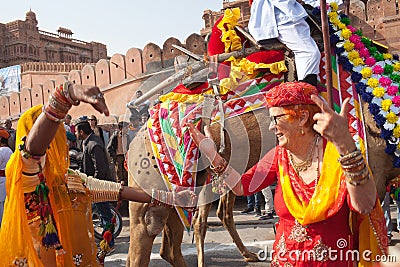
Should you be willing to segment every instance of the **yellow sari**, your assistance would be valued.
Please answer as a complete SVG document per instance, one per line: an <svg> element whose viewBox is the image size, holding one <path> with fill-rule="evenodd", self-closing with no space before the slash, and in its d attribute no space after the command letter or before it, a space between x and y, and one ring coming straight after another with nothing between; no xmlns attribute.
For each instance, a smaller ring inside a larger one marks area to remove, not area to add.
<svg viewBox="0 0 400 267"><path fill-rule="evenodd" d="M40 221L28 223L25 207L23 182L21 178L23 169L21 152L17 149L11 157L6 168L6 183L7 195L2 225L0 232L0 258L1 266L32 266L36 267L45 266L99 266L96 259L97 248L94 240L90 198L88 192L84 193L68 192L66 184L66 179L68 164L68 151L65 128L60 124L57 133L46 152L46 162L43 172L50 191L49 195L59 239L65 253L56 256L55 249L46 250L41 244L41 239L38 235ZM41 105L32 108L25 112L19 120L16 135L16 147L23 143L22 137L27 136L34 123L43 110Z"/></svg>

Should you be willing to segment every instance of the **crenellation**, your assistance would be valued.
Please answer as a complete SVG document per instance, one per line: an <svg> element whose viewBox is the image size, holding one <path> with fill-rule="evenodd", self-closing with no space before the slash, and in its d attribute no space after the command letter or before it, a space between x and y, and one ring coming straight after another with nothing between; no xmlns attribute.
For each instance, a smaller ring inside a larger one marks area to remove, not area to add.
<svg viewBox="0 0 400 267"><path fill-rule="evenodd" d="M9 118L11 114L10 113L10 105L9 96L3 96L5 95L1 96L0 97L0 119L4 119Z"/></svg>
<svg viewBox="0 0 400 267"><path fill-rule="evenodd" d="M157 45L153 43L148 43L144 48L142 54L143 61L144 73L151 73L156 72L162 70L163 66L162 57L162 52L161 48Z"/></svg>
<svg viewBox="0 0 400 267"><path fill-rule="evenodd" d="M21 112L20 94L21 93L13 92L10 95L10 113L11 115L16 114L20 114Z"/></svg>
<svg viewBox="0 0 400 267"><path fill-rule="evenodd" d="M96 80L95 71L95 67L92 65L85 65L82 70L82 85L97 85Z"/></svg>
<svg viewBox="0 0 400 267"><path fill-rule="evenodd" d="M32 107L32 96L31 91L33 91L29 88L22 88L20 94L20 99L21 105L20 103L21 108L21 112L25 112L27 110Z"/></svg>
<svg viewBox="0 0 400 267"><path fill-rule="evenodd" d="M44 104L43 99L43 85L41 84L35 84L32 89L31 93L32 99L32 106L35 106L40 104Z"/></svg>
<svg viewBox="0 0 400 267"><path fill-rule="evenodd" d="M137 48L130 48L127 52L125 58L126 62L126 69L127 79L132 78L144 72L143 67L143 65L142 50Z"/></svg>
<svg viewBox="0 0 400 267"><path fill-rule="evenodd" d="M111 83L110 71L111 71L110 61L105 59L102 59L98 61L95 66L95 72L97 84L98 87L103 88L107 86Z"/></svg>

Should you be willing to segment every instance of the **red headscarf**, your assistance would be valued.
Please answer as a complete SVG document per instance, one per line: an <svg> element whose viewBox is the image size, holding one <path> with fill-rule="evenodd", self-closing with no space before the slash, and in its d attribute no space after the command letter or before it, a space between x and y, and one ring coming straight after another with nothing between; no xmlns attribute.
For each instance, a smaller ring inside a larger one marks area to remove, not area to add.
<svg viewBox="0 0 400 267"><path fill-rule="evenodd" d="M304 82L286 82L274 87L268 91L265 95L267 103L267 107L278 107L290 105L303 104L316 104L310 99L312 94L318 95L318 92L315 86L309 84Z"/></svg>

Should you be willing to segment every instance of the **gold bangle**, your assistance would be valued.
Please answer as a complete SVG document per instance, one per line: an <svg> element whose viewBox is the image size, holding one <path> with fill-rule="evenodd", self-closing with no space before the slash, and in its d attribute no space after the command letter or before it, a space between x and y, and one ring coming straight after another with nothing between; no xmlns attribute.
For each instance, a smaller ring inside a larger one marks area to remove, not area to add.
<svg viewBox="0 0 400 267"><path fill-rule="evenodd" d="M356 186L365 184L370 178L369 172L367 176L366 174L365 178L364 176L363 179L357 180L348 179L347 177L346 181L351 185Z"/></svg>
<svg viewBox="0 0 400 267"><path fill-rule="evenodd" d="M361 170L357 172L344 172L345 176L350 178L353 179L357 177L364 177L368 172L368 168L365 166L366 167Z"/></svg>
<svg viewBox="0 0 400 267"><path fill-rule="evenodd" d="M341 165L342 169L346 171L351 170L354 168L358 167L363 164L365 164L363 157L362 160L359 161L349 165Z"/></svg>
<svg viewBox="0 0 400 267"><path fill-rule="evenodd" d="M68 101L71 104L75 106L77 106L81 103L80 102L79 100L73 100L70 94L69 87L69 86L73 84L72 83L68 81L67 81L63 84L63 88L62 92L64 96Z"/></svg>
<svg viewBox="0 0 400 267"><path fill-rule="evenodd" d="M342 164L346 162L346 161L354 158L357 157L357 156L363 154L360 152L362 151L358 149L354 151L338 158L338 161Z"/></svg>

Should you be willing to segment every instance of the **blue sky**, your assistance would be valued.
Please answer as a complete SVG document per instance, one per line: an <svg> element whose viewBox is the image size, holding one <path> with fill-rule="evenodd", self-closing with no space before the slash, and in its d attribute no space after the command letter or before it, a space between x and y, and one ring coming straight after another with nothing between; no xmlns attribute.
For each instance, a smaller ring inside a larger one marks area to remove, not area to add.
<svg viewBox="0 0 400 267"><path fill-rule="evenodd" d="M204 26L202 17L204 9L218 10L222 9L222 0L155 0L151 1L141 0L116 0L112 1L96 0L79 0L57 1L35 0L12 0L2 4L0 11L0 23L6 23L17 19L24 20L26 12L30 9L36 13L39 29L53 33L57 32L58 27L68 28L74 33L73 38L85 41L97 41L107 45L108 55L111 56L115 53L125 54L128 49L132 47L143 48L147 43L152 42L160 46L170 37L177 37L182 43L192 33L199 33Z"/></svg>

